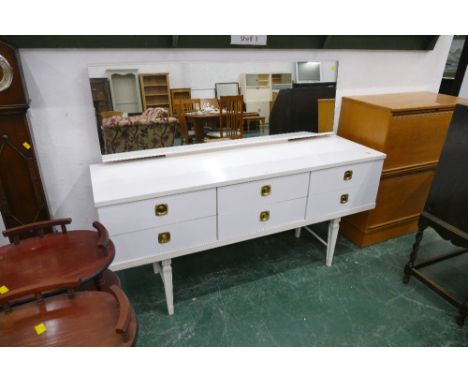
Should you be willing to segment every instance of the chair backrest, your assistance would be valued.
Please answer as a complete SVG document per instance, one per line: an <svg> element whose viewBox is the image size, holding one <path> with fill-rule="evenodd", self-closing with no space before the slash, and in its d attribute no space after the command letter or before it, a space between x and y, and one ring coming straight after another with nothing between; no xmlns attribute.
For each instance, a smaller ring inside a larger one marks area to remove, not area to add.
<svg viewBox="0 0 468 382"><path fill-rule="evenodd" d="M186 118L185 113L193 112L196 111L201 110L201 106L200 99L175 99L175 105L176 113L179 123L179 131L185 144L191 142L191 138L188 131L188 126Z"/></svg>
<svg viewBox="0 0 468 382"><path fill-rule="evenodd" d="M242 94L237 96L221 96L219 101L220 111L220 132L221 138L239 139L243 137L243 98Z"/></svg>
<svg viewBox="0 0 468 382"><path fill-rule="evenodd" d="M115 116L123 116L123 112L117 111L104 111L100 113L100 114L102 118L109 118Z"/></svg>
<svg viewBox="0 0 468 382"><path fill-rule="evenodd" d="M430 225L445 239L451 240L453 244L462 247L468 247L468 176L468 105L457 104L450 123L445 141L433 179L431 187L423 212L423 217L429 215L431 221L437 223Z"/></svg>
<svg viewBox="0 0 468 382"><path fill-rule="evenodd" d="M181 104L185 113L197 111L201 109L200 99L177 99L176 101L175 99L176 107L177 109L177 105Z"/></svg>
<svg viewBox="0 0 468 382"><path fill-rule="evenodd" d="M185 99L177 99L175 103L176 116L178 120L179 132L182 138L184 144L187 144L191 142L191 139L188 130L187 122L185 114L187 112L185 108L191 106L193 111L193 103L187 103Z"/></svg>

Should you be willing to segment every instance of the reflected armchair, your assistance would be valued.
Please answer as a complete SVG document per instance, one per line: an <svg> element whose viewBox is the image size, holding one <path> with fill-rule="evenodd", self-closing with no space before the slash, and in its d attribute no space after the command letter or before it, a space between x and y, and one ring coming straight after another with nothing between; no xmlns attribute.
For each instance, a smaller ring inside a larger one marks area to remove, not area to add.
<svg viewBox="0 0 468 382"><path fill-rule="evenodd" d="M105 154L124 152L164 147L173 146L177 124L177 119L168 115L167 110L159 108L148 109L141 115L129 117L115 116L108 118L104 118L101 126L104 142Z"/></svg>

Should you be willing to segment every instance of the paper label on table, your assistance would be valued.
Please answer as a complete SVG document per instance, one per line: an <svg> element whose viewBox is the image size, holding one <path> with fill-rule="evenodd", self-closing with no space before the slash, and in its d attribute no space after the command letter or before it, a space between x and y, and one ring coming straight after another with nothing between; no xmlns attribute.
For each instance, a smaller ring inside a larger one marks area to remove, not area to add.
<svg viewBox="0 0 468 382"><path fill-rule="evenodd" d="M31 147L31 146L28 142L24 142L23 145L25 148L29 150Z"/></svg>
<svg viewBox="0 0 468 382"><path fill-rule="evenodd" d="M0 286L0 295L1 295L5 294L9 292L9 288L8 290L7 286L3 285L4 286Z"/></svg>
<svg viewBox="0 0 468 382"><path fill-rule="evenodd" d="M34 328L37 334L37 335L41 335L43 333L47 331L47 329L45 325L43 324L45 323L41 323L37 325Z"/></svg>

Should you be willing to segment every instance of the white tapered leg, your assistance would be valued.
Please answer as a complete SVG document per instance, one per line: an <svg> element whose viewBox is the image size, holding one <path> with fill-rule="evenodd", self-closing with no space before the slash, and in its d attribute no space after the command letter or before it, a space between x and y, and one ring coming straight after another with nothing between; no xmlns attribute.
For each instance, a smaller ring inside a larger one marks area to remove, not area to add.
<svg viewBox="0 0 468 382"><path fill-rule="evenodd" d="M160 273L160 264L156 262L154 263L153 264L153 268L154 274L156 274Z"/></svg>
<svg viewBox="0 0 468 382"><path fill-rule="evenodd" d="M171 259L168 260L165 260L160 263L154 263L153 266L155 273L160 273L164 285L166 301L169 316L174 314L173 295L172 269L171 264Z"/></svg>
<svg viewBox="0 0 468 382"><path fill-rule="evenodd" d="M332 263L335 249L339 228L340 218L339 218L329 221L328 232L327 244L326 265L331 267Z"/></svg>
<svg viewBox="0 0 468 382"><path fill-rule="evenodd" d="M295 231L295 236L296 238L300 238L301 232L302 227L298 227L300 228L296 228Z"/></svg>

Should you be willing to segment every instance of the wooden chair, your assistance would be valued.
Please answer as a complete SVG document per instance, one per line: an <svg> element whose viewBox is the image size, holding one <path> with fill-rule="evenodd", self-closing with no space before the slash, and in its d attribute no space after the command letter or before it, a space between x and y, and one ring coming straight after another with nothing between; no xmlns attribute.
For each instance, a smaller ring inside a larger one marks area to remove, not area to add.
<svg viewBox="0 0 468 382"><path fill-rule="evenodd" d="M243 138L244 131L243 120L243 95L237 96L221 96L219 102L220 106L219 119L220 122L218 131L212 131L207 133L208 138L221 139L225 138L232 139L238 139Z"/></svg>
<svg viewBox="0 0 468 382"><path fill-rule="evenodd" d="M447 273L425 272L425 267L435 267L439 263L468 253L468 159L468 105L458 104L455 108L450 124L445 141L424 208L419 218L418 229L409 259L404 269L403 283L408 283L412 276L431 289L458 309L457 325L463 326L468 315L468 293L466 293L466 283L460 282L467 277L466 273L451 279L455 268L448 268ZM442 239L450 241L455 247L450 252L420 259L417 258L424 231L429 227L436 231ZM458 266L458 271L462 272L467 270Z"/></svg>
<svg viewBox="0 0 468 382"><path fill-rule="evenodd" d="M115 116L123 116L123 112L117 111L104 111L100 113L102 119L103 118L109 118Z"/></svg>
<svg viewBox="0 0 468 382"><path fill-rule="evenodd" d="M137 323L135 314L124 292L118 286L111 286L110 292L98 291L91 291L75 292L74 288L80 285L80 280L51 279L48 283L30 286L12 291L0 296L0 304L7 305L9 301L21 299L29 295L35 295L35 301L13 307L9 307L0 313L0 346L131 346L135 343L137 331ZM68 289L67 293L44 298L42 293L58 289Z"/></svg>
<svg viewBox="0 0 468 382"><path fill-rule="evenodd" d="M188 113L196 111L201 110L201 106L200 99L179 99L177 100L176 101L176 105L180 103L183 107L184 113Z"/></svg>
<svg viewBox="0 0 468 382"><path fill-rule="evenodd" d="M192 112L200 108L200 101L192 99L176 99L175 102L175 106L178 122L179 120L179 132L181 136L183 144L187 144L192 143L195 135L194 131L189 129L185 114L185 113Z"/></svg>

